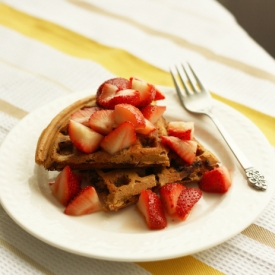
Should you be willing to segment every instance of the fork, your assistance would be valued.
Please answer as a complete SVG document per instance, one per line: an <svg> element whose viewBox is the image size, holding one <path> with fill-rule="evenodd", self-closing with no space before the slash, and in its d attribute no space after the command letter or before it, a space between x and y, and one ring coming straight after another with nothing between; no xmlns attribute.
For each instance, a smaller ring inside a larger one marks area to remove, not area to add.
<svg viewBox="0 0 275 275"><path fill-rule="evenodd" d="M221 134L231 150L243 168L247 177L249 185L258 190L267 190L267 183L264 176L256 169L253 166L246 156L243 153L217 118L211 113L213 101L209 92L204 86L192 68L189 63L179 65L170 69L171 76L172 76L177 93L182 105L183 105L186 110L192 113L201 114L208 116L213 122Z"/></svg>

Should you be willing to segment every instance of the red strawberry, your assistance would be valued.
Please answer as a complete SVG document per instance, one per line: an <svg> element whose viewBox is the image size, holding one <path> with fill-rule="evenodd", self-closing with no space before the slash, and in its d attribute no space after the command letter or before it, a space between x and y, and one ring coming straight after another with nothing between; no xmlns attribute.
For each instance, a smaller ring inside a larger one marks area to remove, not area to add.
<svg viewBox="0 0 275 275"><path fill-rule="evenodd" d="M163 206L167 213L172 216L173 215L175 214L177 205L178 199L183 189L184 190L186 188L185 186L179 183L167 183L167 184L161 187L160 190L160 198Z"/></svg>
<svg viewBox="0 0 275 275"><path fill-rule="evenodd" d="M182 140L176 137L170 136L161 136L162 142L162 143L166 145L180 156L183 160L189 164L192 164L194 161L196 156L197 146L197 142L190 140Z"/></svg>
<svg viewBox="0 0 275 275"><path fill-rule="evenodd" d="M221 166L212 170L204 173L202 177L201 181L199 184L200 189L206 192L219 193L223 193L227 192L231 185L231 177L229 172L226 166Z"/></svg>
<svg viewBox="0 0 275 275"><path fill-rule="evenodd" d="M188 215L195 204L198 202L202 195L202 191L200 189L196 188L185 188L180 194L177 202L176 211L176 216L181 220L185 220L188 216Z"/></svg>
<svg viewBox="0 0 275 275"><path fill-rule="evenodd" d="M70 167L69 166L65 166L63 170L59 173L55 181L55 182L50 183L50 188L54 197L63 205L66 206L77 194L80 191L81 187L81 177L80 177L73 173Z"/></svg>
<svg viewBox="0 0 275 275"><path fill-rule="evenodd" d="M86 186L88 187L83 188L79 193L67 206L64 212L65 214L69 215L78 216L92 213L100 211L102 208L102 206L97 194L95 188L91 186Z"/></svg>
<svg viewBox="0 0 275 275"><path fill-rule="evenodd" d="M166 106L157 106L149 105L141 109L141 111L145 118L151 122L151 123L155 124L161 116L162 116L166 109Z"/></svg>
<svg viewBox="0 0 275 275"><path fill-rule="evenodd" d="M136 129L143 128L145 128L145 119L143 115L139 109L134 106L130 104L118 104L117 106L116 104L114 111L115 121L117 125L118 125L126 121L128 121L132 122Z"/></svg>
<svg viewBox="0 0 275 275"><path fill-rule="evenodd" d="M153 85L149 84L146 82L140 79L133 77L131 78L130 79L130 84L132 89L137 90L140 94L140 101L137 107L143 107L148 105L153 101L155 97L156 91Z"/></svg>
<svg viewBox="0 0 275 275"><path fill-rule="evenodd" d="M116 93L118 90L117 86L107 83L103 83L100 92L97 96L96 99L96 101L98 105L104 107L102 108L112 109L111 103L110 103L113 97Z"/></svg>
<svg viewBox="0 0 275 275"><path fill-rule="evenodd" d="M114 127L115 123L115 119L114 110L100 110L95 112L90 116L89 123L90 128L99 133L103 135L106 135L112 131Z"/></svg>
<svg viewBox="0 0 275 275"><path fill-rule="evenodd" d="M117 87L117 90L129 89L130 87L130 81L124 78L117 77L119 78L113 78L108 80L101 84L97 91L97 98L101 95L103 87L105 83L113 85Z"/></svg>
<svg viewBox="0 0 275 275"><path fill-rule="evenodd" d="M99 97L100 98L103 100L104 100L115 95L119 90L117 86L109 83L104 83L102 87L102 91Z"/></svg>
<svg viewBox="0 0 275 275"><path fill-rule="evenodd" d="M136 130L137 133L145 135L149 135L151 133L156 130L156 126L149 121L150 120L145 119L145 128L141 128L137 129Z"/></svg>
<svg viewBox="0 0 275 275"><path fill-rule="evenodd" d="M134 106L136 106L139 104L140 100L140 94L138 91L131 89L124 89L126 90L121 90L116 93L110 100L109 103L108 108L113 109L114 109L115 105L124 103L126 104L130 104Z"/></svg>
<svg viewBox="0 0 275 275"><path fill-rule="evenodd" d="M118 104L123 103L127 103L136 106L139 104L140 100L140 93L137 91L132 89L116 90L118 91L111 90L116 86L108 84L104 84L103 91L99 98L98 103L101 106L108 109L114 109L114 107ZM105 90L107 90L106 94Z"/></svg>
<svg viewBox="0 0 275 275"><path fill-rule="evenodd" d="M85 153L91 153L97 150L101 141L103 138L103 136L91 129L79 123L72 120L70 120L68 127L68 131L71 141L76 148L81 151Z"/></svg>
<svg viewBox="0 0 275 275"><path fill-rule="evenodd" d="M153 192L150 190L142 190L138 200L137 207L146 220L147 225L149 229L162 229L166 227L167 226L167 222L162 205L160 199L157 195L157 194Z"/></svg>
<svg viewBox="0 0 275 275"><path fill-rule="evenodd" d="M165 95L159 90L154 86L154 87L156 91L156 92L154 100L164 100L165 99Z"/></svg>
<svg viewBox="0 0 275 275"><path fill-rule="evenodd" d="M98 107L91 107L87 108L81 109L77 111L72 114L71 115L71 119L75 121L83 124L87 126L88 126L88 122L91 115L96 111L100 110L102 108Z"/></svg>
<svg viewBox="0 0 275 275"><path fill-rule="evenodd" d="M170 136L175 136L181 139L188 140L189 140L193 139L194 129L194 122L172 121L174 122L169 122L168 125L167 129L169 137Z"/></svg>
<svg viewBox="0 0 275 275"><path fill-rule="evenodd" d="M121 124L106 136L105 136L100 145L101 148L110 154L113 154L121 150L129 147L135 143L137 138L136 135L134 126L131 122L127 121Z"/></svg>

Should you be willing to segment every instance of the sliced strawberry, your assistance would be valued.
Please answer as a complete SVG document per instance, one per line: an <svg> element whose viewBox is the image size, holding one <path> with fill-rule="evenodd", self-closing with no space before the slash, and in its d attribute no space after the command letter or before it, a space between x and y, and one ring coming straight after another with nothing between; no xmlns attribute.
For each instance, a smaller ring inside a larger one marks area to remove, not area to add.
<svg viewBox="0 0 275 275"><path fill-rule="evenodd" d="M140 93L137 91L132 89L116 90L116 86L109 84L105 83L107 84L104 84L102 92L97 101L99 105L107 109L114 109L115 105L123 103L127 103L136 106L139 104L140 100Z"/></svg>
<svg viewBox="0 0 275 275"><path fill-rule="evenodd" d="M117 92L118 90L117 86L107 83L103 83L102 86L100 94L97 95L96 100L97 104L103 108L112 109L112 105L111 101L114 96Z"/></svg>
<svg viewBox="0 0 275 275"><path fill-rule="evenodd" d="M106 135L112 131L114 127L115 123L115 119L114 110L100 110L95 112L90 116L89 123L90 128L99 133L103 135Z"/></svg>
<svg viewBox="0 0 275 275"><path fill-rule="evenodd" d="M67 206L67 205L77 194L80 191L81 187L81 177L73 173L70 167L69 166L65 166L63 170L59 173L55 181L49 184L53 195L62 205Z"/></svg>
<svg viewBox="0 0 275 275"><path fill-rule="evenodd" d="M81 109L77 111L72 114L71 115L71 119L77 122L84 124L86 126L88 126L88 122L91 115L96 111L100 110L102 108L98 107L91 107L87 108Z"/></svg>
<svg viewBox="0 0 275 275"><path fill-rule="evenodd" d="M103 137L102 135L87 127L80 123L70 120L68 127L68 131L71 141L76 148L81 151L85 153L91 153L95 151L99 148L99 145Z"/></svg>
<svg viewBox="0 0 275 275"><path fill-rule="evenodd" d="M185 220L188 216L190 212L194 205L198 202L202 195L202 191L200 189L196 188L186 188L181 192L177 202L176 211L176 216L181 220Z"/></svg>
<svg viewBox="0 0 275 275"><path fill-rule="evenodd" d="M143 128L136 129L136 132L140 134L146 135L150 135L149 134L156 130L156 126L152 123L149 120L145 119L145 127Z"/></svg>
<svg viewBox="0 0 275 275"><path fill-rule="evenodd" d="M92 213L100 211L102 208L102 206L96 191L94 187L90 186L86 186L88 187L83 188L79 193L67 206L64 212L65 214L69 215L78 216Z"/></svg>
<svg viewBox="0 0 275 275"><path fill-rule="evenodd" d="M165 95L158 89L154 86L154 87L156 91L154 100L164 100L165 99Z"/></svg>
<svg viewBox="0 0 275 275"><path fill-rule="evenodd" d="M186 188L185 186L179 183L167 183L167 184L161 187L160 190L160 198L163 206L167 213L172 216L173 215L175 214L176 210L177 202L180 195L183 189L184 190Z"/></svg>
<svg viewBox="0 0 275 275"><path fill-rule="evenodd" d="M115 92L119 91L118 87L112 84L106 83L104 83L102 89L101 95L98 97L101 98L103 100L105 100L110 97L112 97L117 93Z"/></svg>
<svg viewBox="0 0 275 275"><path fill-rule="evenodd" d="M168 135L171 136L175 136L181 139L188 140L189 140L193 139L194 131L194 122L193 122L173 121L171 122L169 122L167 127Z"/></svg>
<svg viewBox="0 0 275 275"><path fill-rule="evenodd" d="M116 128L106 136L104 138L100 144L100 147L104 150L110 154L113 154L121 150L129 147L135 143L137 138L136 136L135 129L134 125L130 122L129 121L125 121Z"/></svg>
<svg viewBox="0 0 275 275"><path fill-rule="evenodd" d="M146 82L140 79L133 77L131 77L130 80L130 84L132 89L137 90L140 94L140 101L138 105L136 106L141 107L143 107L148 105L153 101L155 97L156 91L153 85L149 84Z"/></svg>
<svg viewBox="0 0 275 275"><path fill-rule="evenodd" d="M149 105L141 109L141 111L145 118L154 124L158 121L158 119L162 116L166 109L166 106L157 106Z"/></svg>
<svg viewBox="0 0 275 275"><path fill-rule="evenodd" d="M130 121L134 126L136 129L145 128L145 119L143 115L139 109L134 106L130 104L119 104L115 106L114 113L115 121L117 125L119 125L124 122L126 121Z"/></svg>
<svg viewBox="0 0 275 275"><path fill-rule="evenodd" d="M202 177L201 181L199 184L200 189L206 192L219 193L223 193L227 192L231 185L232 185L231 178L230 174L226 166L221 166L212 170L204 173Z"/></svg>
<svg viewBox="0 0 275 275"><path fill-rule="evenodd" d="M113 78L108 80L101 84L97 91L97 98L101 95L103 87L105 83L113 85L117 87L117 90L129 89L130 87L130 81L124 78L116 77L118 78Z"/></svg>
<svg viewBox="0 0 275 275"><path fill-rule="evenodd" d="M176 137L170 136L161 136L162 142L162 143L166 145L180 156L183 160L189 164L192 164L194 161L196 156L197 146L197 142L189 140L182 140Z"/></svg>
<svg viewBox="0 0 275 275"><path fill-rule="evenodd" d="M125 89L117 92L110 101L110 106L112 109L116 106L114 105L125 103L130 104L134 106L138 106L140 101L140 94L137 90L131 89Z"/></svg>
<svg viewBox="0 0 275 275"><path fill-rule="evenodd" d="M149 229L162 229L166 227L167 226L167 222L162 205L160 199L157 195L157 194L153 192L150 190L142 190L141 194L140 194L137 206L138 209L144 217L146 221L147 225Z"/></svg>

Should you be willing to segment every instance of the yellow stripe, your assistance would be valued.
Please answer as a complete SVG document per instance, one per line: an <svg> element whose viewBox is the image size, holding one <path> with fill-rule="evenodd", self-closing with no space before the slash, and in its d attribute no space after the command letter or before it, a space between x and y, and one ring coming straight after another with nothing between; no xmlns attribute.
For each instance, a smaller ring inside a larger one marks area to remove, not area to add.
<svg viewBox="0 0 275 275"><path fill-rule="evenodd" d="M124 77L134 76L135 75L156 84L168 86L172 86L172 81L168 72L165 72L134 56L123 50L102 45L85 37L47 21L36 18L16 10L4 4L0 4L0 24L13 29L25 35L43 42L61 51L76 57L90 59L100 64L115 74ZM254 122L263 132L267 137L271 144L275 146L275 137L274 132L275 118L268 116L242 105L215 95L215 98L237 109Z"/></svg>
<svg viewBox="0 0 275 275"><path fill-rule="evenodd" d="M205 264L191 256L185 256L187 257L182 257L180 258L162 261L152 262L146 262L138 263L139 265L154 275L165 275L169 274L174 275L183 275L181 274L196 275L200 274L209 275L220 275L225 274Z"/></svg>
<svg viewBox="0 0 275 275"><path fill-rule="evenodd" d="M238 60L217 54L211 50L203 46L193 43L175 35L148 27L149 26L145 25L127 17L118 15L107 11L84 1L78 0L67 0L67 1L80 7L86 10L100 14L120 20L135 27L140 29L144 32L150 35L162 37L168 39L181 47L197 52L202 55L211 60L225 64L230 67L240 70L255 77L265 79L275 83L275 75L268 72L259 68L246 64Z"/></svg>
<svg viewBox="0 0 275 275"><path fill-rule="evenodd" d="M0 245L4 247L10 251L18 257L26 262L30 265L32 266L41 272L47 275L54 275L54 273L53 273L46 268L41 265L22 252L18 249L1 238L0 239Z"/></svg>
<svg viewBox="0 0 275 275"><path fill-rule="evenodd" d="M250 108L243 105L227 99L221 97L215 94L212 94L213 98L214 98L232 107L237 110L251 120L265 135L270 143L274 146L275 146L275 135L274 131L275 127L275 117L272 117Z"/></svg>
<svg viewBox="0 0 275 275"><path fill-rule="evenodd" d="M275 249L275 234L268 230L262 227L255 224L253 224L248 227L248 228L241 232L244 235L261 243L274 249Z"/></svg>
<svg viewBox="0 0 275 275"><path fill-rule="evenodd" d="M13 29L27 36L40 41L68 54L81 58L90 59L101 64L104 64L104 67L115 74L123 77L138 76L148 81L168 86L172 85L172 81L167 77L167 72L162 71L121 49L108 47L93 41L83 36L47 21L33 17L10 7L4 4L0 4L0 24Z"/></svg>
<svg viewBox="0 0 275 275"><path fill-rule="evenodd" d="M1 112L3 112L9 115L15 117L13 118L21 119L28 114L27 112L21 109L16 107L9 103L0 99L0 108Z"/></svg>

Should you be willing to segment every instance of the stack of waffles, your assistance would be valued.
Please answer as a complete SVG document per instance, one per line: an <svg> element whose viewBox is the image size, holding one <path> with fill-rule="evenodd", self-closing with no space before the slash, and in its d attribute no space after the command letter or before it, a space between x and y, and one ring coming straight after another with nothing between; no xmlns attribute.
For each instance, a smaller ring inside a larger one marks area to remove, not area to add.
<svg viewBox="0 0 275 275"><path fill-rule="evenodd" d="M155 130L146 135L137 133L137 138L135 142L128 147L111 154L100 148L90 153L83 152L75 147L70 138L68 131L68 126L73 114L77 111L99 106L98 105L96 96L90 96L74 103L63 110L51 121L41 134L37 144L35 160L37 164L43 166L47 170L54 171L52 170L60 171L67 165L86 176L89 181L96 189L104 203L104 209L107 211L115 211L137 202L139 195L143 189L157 189L169 182L180 182L183 184L198 183L205 172L217 167L219 161L213 154L197 141L198 144L194 161L190 165L161 141L161 136L167 136L167 122L162 115L155 123Z"/></svg>

